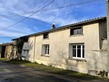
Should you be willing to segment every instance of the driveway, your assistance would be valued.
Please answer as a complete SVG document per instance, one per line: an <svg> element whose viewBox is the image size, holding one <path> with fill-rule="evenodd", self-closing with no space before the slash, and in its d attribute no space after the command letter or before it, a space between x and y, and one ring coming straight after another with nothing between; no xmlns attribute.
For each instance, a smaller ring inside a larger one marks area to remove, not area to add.
<svg viewBox="0 0 109 82"><path fill-rule="evenodd" d="M20 66L16 65L8 64L1 62L0 63L0 82L109 82L107 81L90 80L86 80L88 81L76 79L72 77L73 78L70 78L60 75L53 74L40 71L30 68Z"/></svg>

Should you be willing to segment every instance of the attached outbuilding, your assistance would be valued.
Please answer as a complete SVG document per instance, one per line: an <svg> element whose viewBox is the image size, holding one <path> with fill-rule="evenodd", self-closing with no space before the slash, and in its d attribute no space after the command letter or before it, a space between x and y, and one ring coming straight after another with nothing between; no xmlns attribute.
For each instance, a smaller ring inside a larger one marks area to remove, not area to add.
<svg viewBox="0 0 109 82"><path fill-rule="evenodd" d="M0 58L9 58L7 59L11 58L13 49L13 43L4 43L0 44Z"/></svg>

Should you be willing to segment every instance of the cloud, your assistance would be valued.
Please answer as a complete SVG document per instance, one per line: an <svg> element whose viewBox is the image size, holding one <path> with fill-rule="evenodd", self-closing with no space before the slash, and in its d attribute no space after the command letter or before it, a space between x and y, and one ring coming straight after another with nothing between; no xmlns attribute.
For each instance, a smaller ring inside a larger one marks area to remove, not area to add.
<svg viewBox="0 0 109 82"><path fill-rule="evenodd" d="M55 22L56 23L60 26L72 23L77 22L84 19L85 18L87 17L79 18L79 19L75 17L75 12L72 11L75 11L76 8L81 8L82 6L83 5L78 5L73 7L62 9L53 10L51 9L54 9L58 7L65 6L78 3L81 3L81 0L73 0L75 1L67 0L55 0L53 3L44 9L34 15L30 17L33 18L46 22L51 23ZM43 7L44 5L48 3L48 1L51 1L49 0L33 0L29 1L25 0L10 0L6 1L1 1L1 6L0 11L11 12L18 14L19 16L23 16L25 17L29 16L29 15ZM48 11L46 10L52 10L50 11ZM9 9L8 10L8 11L5 10ZM45 11L47 12L42 12ZM85 1L87 0L83 0ZM84 9L83 7L82 9Z"/></svg>
<svg viewBox="0 0 109 82"><path fill-rule="evenodd" d="M26 24L21 23L15 26L11 27L8 26L12 25L16 23L16 21L11 19L10 17L10 19L4 16L5 17L1 17L0 22L0 33L3 34L10 36L14 36L18 37L20 35L20 36L23 35L30 33L32 33L33 32L31 28L27 28L29 27L25 25ZM23 29L23 30L22 31L22 29ZM10 34L9 35L9 33L10 33ZM16 34L15 35L15 33L16 33ZM19 33L20 33L21 34L19 34Z"/></svg>
<svg viewBox="0 0 109 82"><path fill-rule="evenodd" d="M15 38L13 37L18 37L24 34L25 33L14 32L3 30L0 35L3 36L12 37Z"/></svg>
<svg viewBox="0 0 109 82"><path fill-rule="evenodd" d="M89 7L91 8L86 10L86 7L82 7L82 6L83 5L77 5L69 8L59 9L54 9L62 6L72 5L71 4L81 3L80 0L76 1L78 0L75 0L71 2L71 0L64 0L58 1L60 0L54 0L56 1L44 9L32 16L30 17L33 18L46 22L50 23L50 24L54 22L60 26L61 26L73 23L80 21L84 21L82 20L90 18L86 16L85 16L78 18L77 19L75 14L78 14L76 13L75 13L75 9L80 9L81 7L83 8L80 10L82 10L86 11L94 8ZM31 0L31 2L28 2L25 0L21 1L19 2L21 3L17 3L16 1L17 6L18 4L22 4L17 8L17 10L14 8L13 7L9 9L12 9L14 12L15 13L19 15L27 17L31 14L38 10L42 7L47 3L48 3L48 0L39 1L35 0ZM36 3L38 5L33 5ZM86 0L84 0L85 3ZM20 0L16 0L18 1Z"/></svg>
<svg viewBox="0 0 109 82"><path fill-rule="evenodd" d="M38 10L42 7L47 3L49 2L46 0L39 1L37 0L30 0L32 1L22 0L23 1L19 0L7 0L9 1L3 0L5 1L0 1L0 18L1 16L0 22L1 20L0 25L0 29L5 28L17 22L19 20L17 19L21 20L22 19L24 18L22 17L26 17L31 14L31 12L33 13L36 9L36 11ZM50 11L46 12L39 13L35 15L34 15L30 18L34 18L45 22L52 23L54 22L58 24L59 25L63 25L67 24L71 22L72 22L74 21L70 21L73 19L69 19L67 15L67 18L67 19L60 15L60 13L64 13L64 11L54 10L55 11ZM19 37L19 36L28 34L33 32L35 31L30 28L30 27L23 23L21 23L17 25L2 31L1 32L0 30L1 34L14 37ZM50 5L46 8L45 7L45 11L48 9L55 8L56 8L56 5L60 5L64 4L65 1L64 0L60 1L62 2L58 1ZM33 26L32 28L39 31L39 30L35 25L35 29ZM16 20L14 19L11 18L16 18ZM67 13L65 14L66 16L67 14ZM23 30L20 29L24 28L23 29ZM20 19L19 18L21 17L21 19ZM43 3L40 3L41 2Z"/></svg>
<svg viewBox="0 0 109 82"><path fill-rule="evenodd" d="M72 15L68 15L71 14L72 11L71 10L78 6L76 6L72 8L67 9L53 10L46 12L42 12L50 9L54 9L61 6L66 6L72 3L73 3L75 2L72 2L71 1L72 0L63 0L59 1L55 0L55 2L50 5L46 8L41 11L41 12L32 16L31 17L31 18L35 18L46 22L51 23L55 22L56 23L60 26L75 22L76 21L78 20L73 18L73 20L71 16ZM8 10L14 13L18 14L22 16L28 16L32 13L38 10L46 4L48 3L48 0L40 0L42 1L33 0L29 1L25 0L20 1L22 0L14 0L12 1L8 0L5 4L7 5L3 8L7 9L8 7ZM67 3L69 4L64 4ZM71 3L68 3L70 2L71 2Z"/></svg>
<svg viewBox="0 0 109 82"><path fill-rule="evenodd" d="M54 9L60 7L74 4L83 2L80 0L55 0L54 2L39 12L34 15L33 15L27 20L20 23L12 27L2 31L0 31L0 33L10 36L14 37L18 37L24 35L29 34L31 33L40 31L43 26L38 26L38 24L34 24L32 27L31 21L30 23L29 19L38 21L46 22L46 24L50 24L50 25L54 22L55 22L57 26L61 26L77 22L82 21L86 19L88 19L92 17L101 16L105 14L103 12L104 6L102 6L102 10L100 10L101 8L101 4L100 4L100 8L98 8L94 7L98 5L99 4L81 5L77 5L72 7L60 9ZM27 17L44 6L45 4L49 3L50 0L0 0L0 29L7 27L17 22L25 17ZM84 2L88 0L83 0ZM101 2L99 0L99 3L103 3ZM101 11L96 11L99 10ZM27 21L29 22L26 22Z"/></svg>

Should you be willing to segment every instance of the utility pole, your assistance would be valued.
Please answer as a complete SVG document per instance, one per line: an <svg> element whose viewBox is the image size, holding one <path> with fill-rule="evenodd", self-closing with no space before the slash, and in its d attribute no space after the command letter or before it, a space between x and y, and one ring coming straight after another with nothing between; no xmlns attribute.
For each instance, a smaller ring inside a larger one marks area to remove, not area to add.
<svg viewBox="0 0 109 82"><path fill-rule="evenodd" d="M107 16L107 39L109 42L109 0L106 0L106 4Z"/></svg>
<svg viewBox="0 0 109 82"><path fill-rule="evenodd" d="M108 56L107 60L108 58L107 63L108 61L107 65L108 77L109 79L109 0L106 0L106 6L107 14L107 18L106 16L107 20L106 19L107 23L107 58Z"/></svg>

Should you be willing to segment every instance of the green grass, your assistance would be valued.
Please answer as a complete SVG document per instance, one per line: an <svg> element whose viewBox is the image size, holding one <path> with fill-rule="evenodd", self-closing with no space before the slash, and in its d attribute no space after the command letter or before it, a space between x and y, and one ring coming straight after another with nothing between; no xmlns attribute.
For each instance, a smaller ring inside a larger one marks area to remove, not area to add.
<svg viewBox="0 0 109 82"><path fill-rule="evenodd" d="M33 68L40 71L47 72L60 75L71 77L74 77L78 79L87 80L94 80L96 79L99 80L97 79L101 80L99 79L106 80L106 79L101 78L94 76L93 76L86 74L80 73L73 71L61 69L49 66L44 65L42 64L32 63L27 61L15 60L10 60L8 61L4 61L7 63L15 64L20 65L24 65L24 66Z"/></svg>
<svg viewBox="0 0 109 82"><path fill-rule="evenodd" d="M0 58L0 61L8 61L10 59L4 58Z"/></svg>

